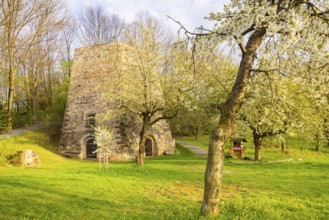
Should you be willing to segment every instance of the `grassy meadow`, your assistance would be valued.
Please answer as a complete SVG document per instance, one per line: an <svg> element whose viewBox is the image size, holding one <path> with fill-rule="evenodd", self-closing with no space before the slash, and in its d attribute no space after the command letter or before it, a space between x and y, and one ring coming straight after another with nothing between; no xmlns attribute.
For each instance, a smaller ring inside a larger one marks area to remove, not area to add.
<svg viewBox="0 0 329 220"><path fill-rule="evenodd" d="M12 167L0 167L0 219L150 219L202 219L198 215L202 200L203 184L203 178L206 161L206 157L197 157L187 150L177 145L177 155L147 158L144 168L137 167L133 161L119 162L110 162L108 171L98 171L98 162L92 161L67 159L56 154L53 149L57 146L41 132L34 131L19 136L0 141L0 152L13 152L18 150L31 149L37 153L41 161L41 166L34 168ZM224 169L224 179L222 191L221 212L219 219L328 219L329 213L329 153L319 153L306 149L289 147L289 154L281 154L277 148L263 149L262 154L264 161L258 162L235 159L226 159ZM248 148L248 152L252 155L252 149ZM194 141L194 144L202 144Z"/></svg>

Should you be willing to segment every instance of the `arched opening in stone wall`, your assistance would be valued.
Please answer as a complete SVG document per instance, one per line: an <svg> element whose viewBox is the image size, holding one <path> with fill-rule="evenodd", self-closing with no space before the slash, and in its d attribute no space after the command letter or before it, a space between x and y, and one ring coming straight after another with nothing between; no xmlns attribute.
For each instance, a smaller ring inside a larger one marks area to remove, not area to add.
<svg viewBox="0 0 329 220"><path fill-rule="evenodd" d="M86 144L86 158L96 158L97 156L97 154L93 152L97 149L97 144L95 144L95 139L92 137L91 137L87 139Z"/></svg>
<svg viewBox="0 0 329 220"><path fill-rule="evenodd" d="M156 143L154 138L152 137L147 137L145 143L145 156L150 156L157 155L156 152Z"/></svg>

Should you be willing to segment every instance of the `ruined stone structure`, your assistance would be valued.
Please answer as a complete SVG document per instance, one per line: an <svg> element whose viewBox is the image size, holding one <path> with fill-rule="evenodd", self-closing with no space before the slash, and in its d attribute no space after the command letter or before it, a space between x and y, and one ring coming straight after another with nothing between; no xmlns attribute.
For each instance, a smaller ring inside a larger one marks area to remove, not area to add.
<svg viewBox="0 0 329 220"><path fill-rule="evenodd" d="M108 58L116 51L116 46L107 44L105 45L88 47L76 49L66 108L59 149L60 153L66 156L83 159L96 157L94 152L97 147L94 142L95 138L93 127L97 126L97 116L105 112L110 106L100 98L101 92L101 86L104 86L104 82L111 83L111 73L113 76L114 68ZM111 159L122 160L133 158L138 154L140 126L140 122L133 117L121 117L121 119L111 120L105 124L115 137L115 150L111 156ZM167 122L162 120L157 123L149 130L146 143L146 156L157 155L161 155L165 153L173 153L175 150L172 139L170 127Z"/></svg>

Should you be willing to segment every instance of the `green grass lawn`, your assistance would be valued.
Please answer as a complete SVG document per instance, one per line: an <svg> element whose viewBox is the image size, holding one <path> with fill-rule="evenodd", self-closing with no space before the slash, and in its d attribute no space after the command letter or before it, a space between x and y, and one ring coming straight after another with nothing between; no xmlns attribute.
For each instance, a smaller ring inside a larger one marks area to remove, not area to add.
<svg viewBox="0 0 329 220"><path fill-rule="evenodd" d="M98 163L94 161L73 160L64 158L54 153L52 149L56 145L40 132L30 132L23 135L0 141L0 152L6 152L27 149L32 149L40 156L41 166L37 168L7 167L0 167L0 219L175 219L199 219L198 214L202 202L203 178L206 161L205 157L196 157L190 152L178 146L176 155L147 158L144 168L137 167L133 161L121 162L110 162L108 171L98 171ZM238 159L229 159L225 161L220 219L328 219L329 213L329 155L325 153L317 153L312 151L296 149L287 155L282 155L275 148L263 151L263 157L268 159L261 162L246 161Z"/></svg>

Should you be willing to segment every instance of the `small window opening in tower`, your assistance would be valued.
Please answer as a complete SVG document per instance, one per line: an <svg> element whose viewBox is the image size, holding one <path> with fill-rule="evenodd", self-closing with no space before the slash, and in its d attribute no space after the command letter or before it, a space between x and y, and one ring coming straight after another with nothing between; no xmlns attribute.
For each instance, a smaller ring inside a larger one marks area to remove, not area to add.
<svg viewBox="0 0 329 220"><path fill-rule="evenodd" d="M88 114L87 117L87 126L90 126L95 127L96 126L96 122L95 115L97 114Z"/></svg>

